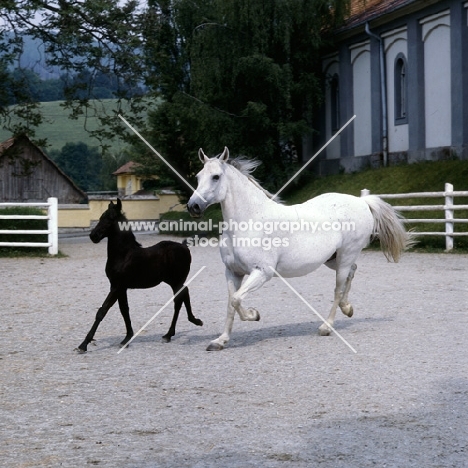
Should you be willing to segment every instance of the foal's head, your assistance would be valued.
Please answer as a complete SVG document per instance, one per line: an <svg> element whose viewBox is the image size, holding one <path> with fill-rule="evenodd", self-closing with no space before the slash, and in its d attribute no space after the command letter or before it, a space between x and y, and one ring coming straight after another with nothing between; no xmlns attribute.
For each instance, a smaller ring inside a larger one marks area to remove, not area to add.
<svg viewBox="0 0 468 468"><path fill-rule="evenodd" d="M117 203L115 204L111 201L108 206L108 208L101 216L98 223L90 233L90 239L95 243L99 243L103 238L108 237L111 232L117 228L118 230L117 221L126 220L122 212L122 204L120 199L117 199Z"/></svg>

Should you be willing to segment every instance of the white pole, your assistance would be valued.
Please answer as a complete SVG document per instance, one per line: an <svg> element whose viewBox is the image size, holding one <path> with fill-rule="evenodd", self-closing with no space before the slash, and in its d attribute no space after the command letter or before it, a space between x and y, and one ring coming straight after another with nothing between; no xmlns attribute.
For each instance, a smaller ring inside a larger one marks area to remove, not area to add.
<svg viewBox="0 0 468 468"><path fill-rule="evenodd" d="M312 162L338 135L357 117L355 115L347 121L324 145L296 172L271 198L274 200L279 194L285 188Z"/></svg>
<svg viewBox="0 0 468 468"><path fill-rule="evenodd" d="M446 252L453 250L454 244L454 238L452 234L454 233L454 225L453 221L449 221L454 219L454 212L453 208L448 208L448 206L453 207L453 185L449 183L445 183L445 219L447 220L445 224L446 240Z"/></svg>
<svg viewBox="0 0 468 468"><path fill-rule="evenodd" d="M47 199L48 205L48 228L49 232L48 237L49 243L49 247L48 251L50 255L58 255L58 201L56 197L51 197Z"/></svg>
<svg viewBox="0 0 468 468"><path fill-rule="evenodd" d="M361 197L367 196L370 195L370 190L366 189L362 189L361 192Z"/></svg>

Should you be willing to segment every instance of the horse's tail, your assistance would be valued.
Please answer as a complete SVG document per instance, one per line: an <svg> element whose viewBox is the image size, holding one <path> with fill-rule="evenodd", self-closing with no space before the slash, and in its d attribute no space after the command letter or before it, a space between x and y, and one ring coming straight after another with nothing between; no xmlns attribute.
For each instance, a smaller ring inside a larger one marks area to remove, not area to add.
<svg viewBox="0 0 468 468"><path fill-rule="evenodd" d="M398 262L403 251L408 248L414 245L415 241L411 232L407 232L404 226L403 217L390 205L377 196L373 195L363 196L363 200L367 203L374 218L374 224L373 235L380 239L381 248L388 261Z"/></svg>

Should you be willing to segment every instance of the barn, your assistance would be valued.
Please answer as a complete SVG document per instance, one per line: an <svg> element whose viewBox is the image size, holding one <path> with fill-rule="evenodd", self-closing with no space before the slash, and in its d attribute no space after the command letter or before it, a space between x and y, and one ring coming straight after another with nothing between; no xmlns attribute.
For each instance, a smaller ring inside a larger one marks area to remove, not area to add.
<svg viewBox="0 0 468 468"><path fill-rule="evenodd" d="M7 140L0 144L0 202L43 202L49 197L57 197L60 204L73 204L85 202L87 196L46 154L25 135L21 135Z"/></svg>

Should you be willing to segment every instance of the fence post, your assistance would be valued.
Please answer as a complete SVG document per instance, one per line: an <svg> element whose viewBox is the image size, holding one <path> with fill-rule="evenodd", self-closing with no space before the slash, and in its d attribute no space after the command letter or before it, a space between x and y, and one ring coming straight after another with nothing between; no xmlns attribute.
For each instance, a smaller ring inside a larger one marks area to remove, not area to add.
<svg viewBox="0 0 468 468"><path fill-rule="evenodd" d="M448 208L448 206L453 207L453 185L449 183L445 183L445 217L446 221L445 225L446 239L446 252L453 250L454 244L454 238L452 234L454 233L454 225L453 221L449 221L454 219L454 212L453 208Z"/></svg>
<svg viewBox="0 0 468 468"><path fill-rule="evenodd" d="M49 232L48 237L48 241L50 245L48 251L50 255L58 255L58 201L56 197L51 197L47 199L48 205L48 228Z"/></svg>
<svg viewBox="0 0 468 468"><path fill-rule="evenodd" d="M370 191L367 189L362 189L361 192L361 197L363 197L369 195L370 195Z"/></svg>

